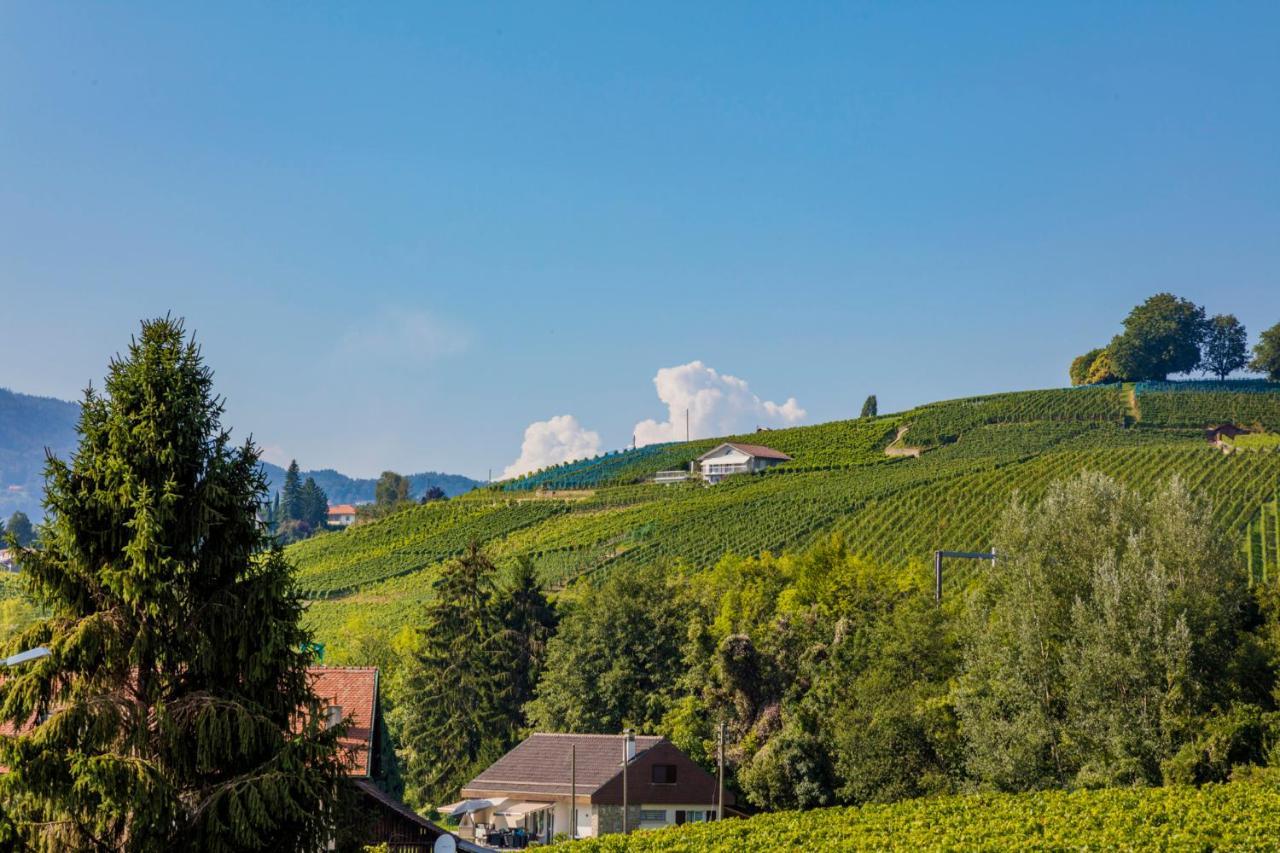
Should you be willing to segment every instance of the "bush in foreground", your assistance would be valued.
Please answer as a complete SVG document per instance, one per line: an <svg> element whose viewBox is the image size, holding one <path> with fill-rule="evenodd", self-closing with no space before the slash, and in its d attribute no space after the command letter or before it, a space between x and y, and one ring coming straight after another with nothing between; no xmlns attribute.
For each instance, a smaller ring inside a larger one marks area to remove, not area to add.
<svg viewBox="0 0 1280 853"><path fill-rule="evenodd" d="M1272 848L1280 834L1280 787L1271 781L1252 781L1199 787L1137 788L1043 792L1013 795L989 794L919 799L894 804L766 814L749 819L687 825L677 828L556 845L556 849L584 853L604 851L683 853L690 851L861 850L1122 850L1141 849L1194 850L1251 850Z"/></svg>

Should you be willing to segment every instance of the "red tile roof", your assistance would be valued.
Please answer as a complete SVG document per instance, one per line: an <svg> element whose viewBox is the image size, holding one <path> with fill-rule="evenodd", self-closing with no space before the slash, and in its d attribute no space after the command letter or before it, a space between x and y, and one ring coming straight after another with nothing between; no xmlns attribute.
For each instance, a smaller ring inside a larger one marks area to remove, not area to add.
<svg viewBox="0 0 1280 853"><path fill-rule="evenodd" d="M378 690L378 669L374 667L313 667L309 669L313 689L323 706L339 706L342 710L342 719L350 722L347 734L342 741L343 748L347 751L350 775L368 777L372 774L371 762Z"/></svg>
<svg viewBox="0 0 1280 853"><path fill-rule="evenodd" d="M356 508L350 504L341 504L328 507L327 516L342 515L356 515Z"/></svg>
<svg viewBox="0 0 1280 853"><path fill-rule="evenodd" d="M576 747L576 772L577 790L580 795L588 795L621 772L624 740L623 735L536 733L531 735L462 788L462 797L477 797L488 791L525 795L569 795L571 791L571 746ZM636 736L636 755L640 754L663 741L659 736Z"/></svg>

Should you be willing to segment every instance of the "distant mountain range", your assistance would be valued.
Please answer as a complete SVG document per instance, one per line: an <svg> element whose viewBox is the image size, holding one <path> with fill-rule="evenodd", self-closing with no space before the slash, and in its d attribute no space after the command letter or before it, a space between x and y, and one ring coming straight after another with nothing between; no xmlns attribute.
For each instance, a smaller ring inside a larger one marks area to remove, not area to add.
<svg viewBox="0 0 1280 853"><path fill-rule="evenodd" d="M35 519L42 515L43 474L46 448L66 459L77 446L76 425L80 411L78 403L18 393L0 387L0 519L5 519L16 510L21 510ZM330 468L302 472L303 479L310 476L325 490L331 504L368 502L374 499L375 478L351 478ZM430 486L438 486L450 497L470 490L482 483L463 476L433 472L409 474L413 496L420 497ZM272 493L282 487L286 470L276 465L263 462Z"/></svg>
<svg viewBox="0 0 1280 853"><path fill-rule="evenodd" d="M371 502L374 498L376 478L353 478L331 469L301 471L302 481L311 476L328 496L330 504ZM419 498L432 486L438 486L450 497L469 491L483 483L464 476L435 472L425 472L409 475L412 497ZM263 466L267 474L272 494L282 488L286 473L285 469L273 464L264 462Z"/></svg>

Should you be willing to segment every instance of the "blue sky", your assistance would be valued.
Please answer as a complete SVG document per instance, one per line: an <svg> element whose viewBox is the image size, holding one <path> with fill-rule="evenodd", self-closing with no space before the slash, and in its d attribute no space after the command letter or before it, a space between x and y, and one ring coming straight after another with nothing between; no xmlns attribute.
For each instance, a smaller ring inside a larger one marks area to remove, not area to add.
<svg viewBox="0 0 1280 853"><path fill-rule="evenodd" d="M629 442L638 422L668 418L654 381L659 369L703 362L684 377L723 392L723 373L745 381L705 423L816 422L855 415L866 393L878 393L883 412L938 398L1063 384L1070 357L1112 336L1129 307L1163 289L1240 316L1253 333L1280 320L1280 5L1266 4L600 4L30 4L0 9L0 386L72 398L124 344L141 317L173 311L199 333L238 432L252 431L273 456L360 474L432 468L479 476L513 463L528 424L571 415L570 440L613 449ZM791 415L771 415L763 406L795 398Z"/></svg>

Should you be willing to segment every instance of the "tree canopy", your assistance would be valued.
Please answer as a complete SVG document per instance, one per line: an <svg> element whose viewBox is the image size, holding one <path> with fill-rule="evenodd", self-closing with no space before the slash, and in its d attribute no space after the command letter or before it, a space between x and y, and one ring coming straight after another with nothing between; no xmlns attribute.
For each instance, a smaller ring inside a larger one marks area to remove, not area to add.
<svg viewBox="0 0 1280 853"><path fill-rule="evenodd" d="M1271 381L1280 381L1280 323L1263 332L1254 348L1254 357L1250 364L1251 369L1267 375Z"/></svg>
<svg viewBox="0 0 1280 853"><path fill-rule="evenodd" d="M393 507L408 500L410 495L410 482L408 478L394 471L384 471L380 476L375 486L375 504L381 507Z"/></svg>
<svg viewBox="0 0 1280 853"><path fill-rule="evenodd" d="M1224 379L1232 373L1245 367L1248 363L1247 333L1245 328L1234 315L1215 315L1207 323L1201 363L1202 370Z"/></svg>
<svg viewBox="0 0 1280 853"><path fill-rule="evenodd" d="M337 742L343 727L327 728L309 684L307 642L290 568L267 538L256 516L266 487L253 444L232 445L209 370L179 322L167 318L143 323L140 336L109 367L104 393L86 391L80 418L80 444L71 461L49 460L46 491L47 518L40 550L24 550L19 560L34 599L52 613L9 640L8 650L47 645L52 654L12 670L0 686L0 717L23 732L0 738L0 795L12 830L23 845L42 850L318 850L330 843L348 789Z"/></svg>
<svg viewBox="0 0 1280 853"><path fill-rule="evenodd" d="M1119 376L1128 381L1163 380L1171 374L1190 372L1199 366L1201 358L1200 348L1205 336L1206 321L1204 308L1167 292L1153 296L1132 310L1125 320L1123 333L1114 338L1107 350Z"/></svg>
<svg viewBox="0 0 1280 853"><path fill-rule="evenodd" d="M878 416L878 404L876 395L873 394L868 396L864 402L859 416L865 418Z"/></svg>
<svg viewBox="0 0 1280 853"><path fill-rule="evenodd" d="M1199 735L1205 714L1233 696L1229 682L1247 611L1243 578L1234 565L1232 544L1207 523L1205 509L1176 478L1147 498L1095 473L1053 485L1038 507L1016 501L1004 515L995 541L998 559L968 617L964 672L956 698L958 715L969 744L967 769L978 782L1009 791L1066 786L1159 784L1180 747ZM1265 688L1242 698L1268 701Z"/></svg>
<svg viewBox="0 0 1280 853"><path fill-rule="evenodd" d="M7 522L0 526L0 532L6 533L19 547L27 547L35 541L36 535L35 529L28 516L23 511L15 511L10 517Z"/></svg>

